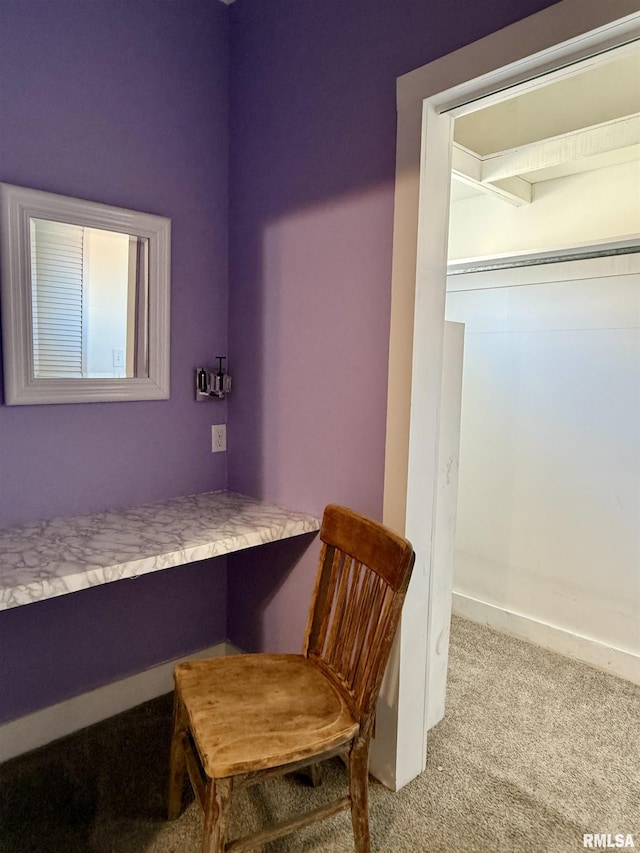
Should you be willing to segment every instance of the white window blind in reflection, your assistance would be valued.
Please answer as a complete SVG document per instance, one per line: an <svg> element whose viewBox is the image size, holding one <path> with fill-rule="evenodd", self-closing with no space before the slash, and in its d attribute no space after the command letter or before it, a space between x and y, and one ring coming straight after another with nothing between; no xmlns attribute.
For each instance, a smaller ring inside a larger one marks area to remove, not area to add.
<svg viewBox="0 0 640 853"><path fill-rule="evenodd" d="M84 298L84 227L46 220L31 219L32 296L34 372L35 378L58 377L82 377L84 357L83 322Z"/></svg>

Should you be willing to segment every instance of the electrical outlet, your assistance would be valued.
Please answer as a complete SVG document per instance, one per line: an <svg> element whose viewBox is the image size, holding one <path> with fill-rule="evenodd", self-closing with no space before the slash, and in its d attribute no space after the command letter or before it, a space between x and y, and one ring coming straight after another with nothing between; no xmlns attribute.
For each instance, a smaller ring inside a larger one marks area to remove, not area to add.
<svg viewBox="0 0 640 853"><path fill-rule="evenodd" d="M212 425L212 452L223 452L227 450L226 424L222 424L218 425Z"/></svg>

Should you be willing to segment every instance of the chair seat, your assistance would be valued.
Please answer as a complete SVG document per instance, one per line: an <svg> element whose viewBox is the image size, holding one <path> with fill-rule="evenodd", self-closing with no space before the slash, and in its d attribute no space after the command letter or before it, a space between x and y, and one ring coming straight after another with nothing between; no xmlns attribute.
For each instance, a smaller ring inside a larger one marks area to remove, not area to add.
<svg viewBox="0 0 640 853"><path fill-rule="evenodd" d="M205 772L213 780L297 762L346 743L357 733L359 725L346 702L332 683L312 661L300 655L270 654L265 653L186 662L177 666L175 672L177 693L181 698Z"/></svg>

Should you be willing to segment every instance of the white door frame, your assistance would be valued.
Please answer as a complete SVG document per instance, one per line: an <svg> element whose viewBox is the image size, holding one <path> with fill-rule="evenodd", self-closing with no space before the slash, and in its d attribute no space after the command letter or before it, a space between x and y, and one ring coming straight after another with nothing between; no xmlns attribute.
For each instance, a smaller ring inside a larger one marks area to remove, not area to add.
<svg viewBox="0 0 640 853"><path fill-rule="evenodd" d="M429 625L433 608L445 604L431 599L433 536L436 503L438 431L444 319L451 148L453 117L446 111L509 88L527 88L527 81L640 37L640 0L561 0L553 6L399 78L397 89L397 143L386 451L383 521L404 532L414 543L417 558L393 658L378 706L376 739L372 751L371 770L387 787L397 790L424 770L426 761L426 720L429 695L446 687L430 678L430 661L448 653L447 637L440 637L440 649L430 648ZM496 94L495 101L508 96Z"/></svg>

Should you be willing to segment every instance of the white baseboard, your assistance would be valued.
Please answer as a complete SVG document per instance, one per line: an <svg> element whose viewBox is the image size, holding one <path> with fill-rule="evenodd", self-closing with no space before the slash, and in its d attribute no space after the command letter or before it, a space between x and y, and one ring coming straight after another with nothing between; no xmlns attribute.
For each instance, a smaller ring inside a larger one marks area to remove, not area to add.
<svg viewBox="0 0 640 853"><path fill-rule="evenodd" d="M114 715L169 692L173 689L173 670L176 664L184 660L222 656L238 653L238 649L228 642L223 642L178 659L169 661L139 673L62 702L0 725L0 763Z"/></svg>
<svg viewBox="0 0 640 853"><path fill-rule="evenodd" d="M537 620L531 617L505 609L454 591L452 605L453 613L516 637L531 642L558 653L584 662L592 666L634 683L640 684L640 656L602 643L566 630Z"/></svg>

